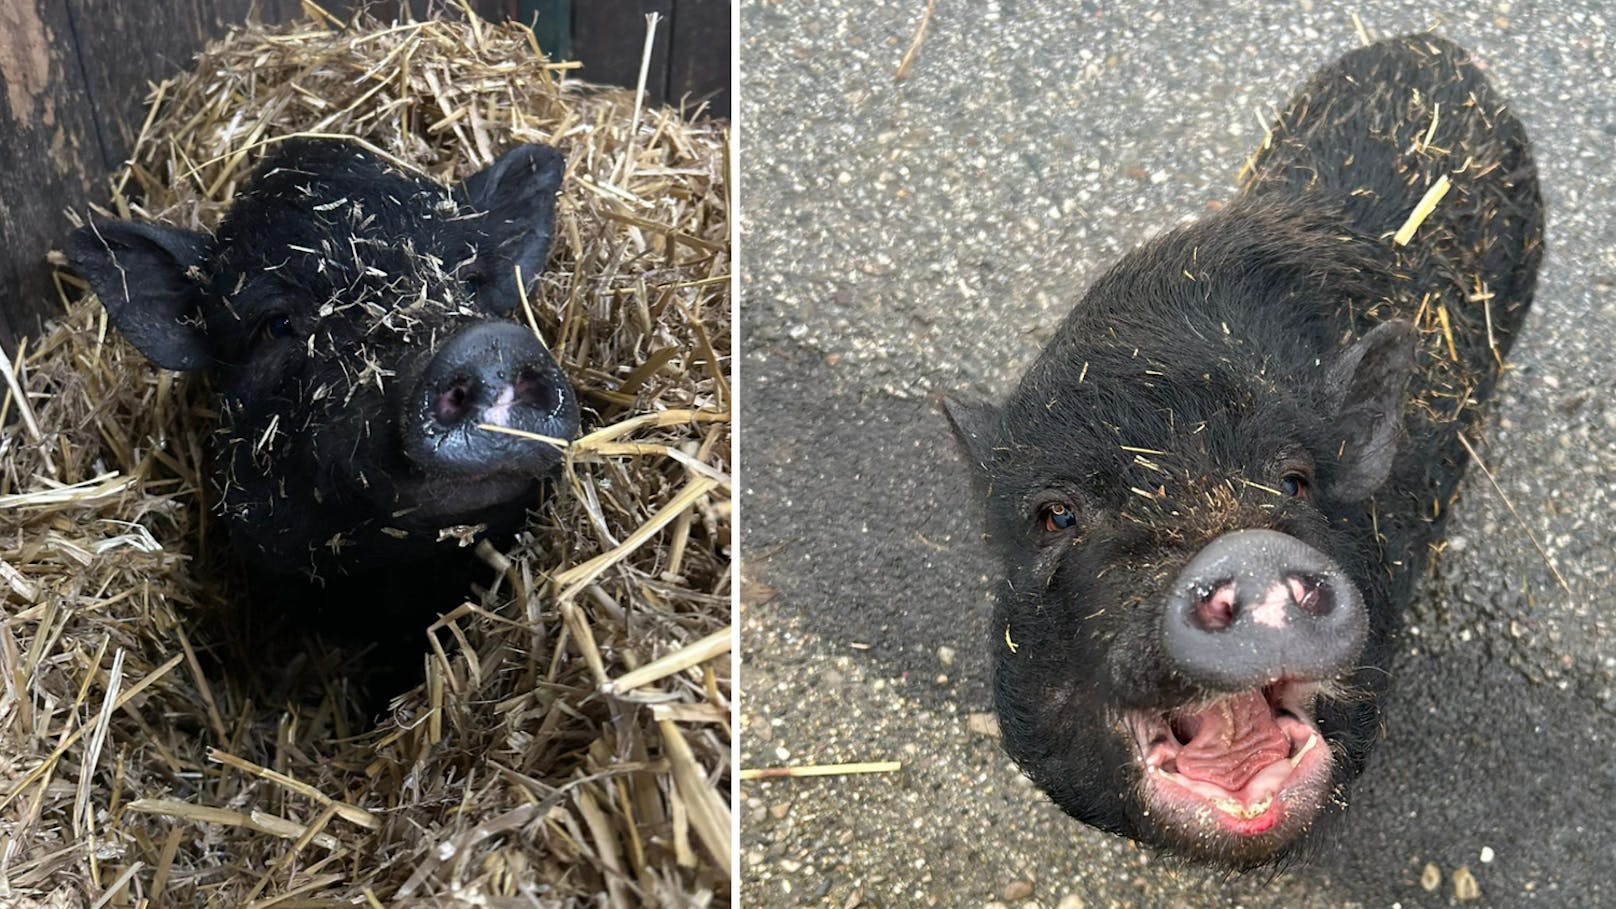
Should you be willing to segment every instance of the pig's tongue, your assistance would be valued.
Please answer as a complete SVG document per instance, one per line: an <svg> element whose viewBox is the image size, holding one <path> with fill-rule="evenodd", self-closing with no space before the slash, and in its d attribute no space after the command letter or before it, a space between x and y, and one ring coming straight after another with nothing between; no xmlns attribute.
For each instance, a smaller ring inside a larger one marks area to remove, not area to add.
<svg viewBox="0 0 1616 909"><path fill-rule="evenodd" d="M1262 769L1289 756L1291 742L1276 722L1273 710L1261 689L1226 698L1200 712L1178 717L1174 726L1189 731L1190 738L1176 754L1176 771L1185 777L1211 783L1231 792L1239 791Z"/></svg>

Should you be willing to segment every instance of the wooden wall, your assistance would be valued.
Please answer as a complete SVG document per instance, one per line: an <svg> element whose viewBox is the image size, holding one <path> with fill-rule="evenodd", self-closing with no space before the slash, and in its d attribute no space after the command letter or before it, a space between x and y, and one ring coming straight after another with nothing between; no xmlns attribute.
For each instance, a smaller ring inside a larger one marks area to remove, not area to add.
<svg viewBox="0 0 1616 909"><path fill-rule="evenodd" d="M672 104L706 101L713 116L730 116L729 55L730 20L728 0L550 0L555 7L570 2L571 44L561 54L584 62L580 76L591 81L630 86L637 84L645 40L645 15L654 12L661 14L661 32L655 45L647 80L648 95Z"/></svg>
<svg viewBox="0 0 1616 909"><path fill-rule="evenodd" d="M14 353L19 337L34 334L58 304L45 254L63 243L69 229L66 208L86 209L89 201L104 196L105 178L119 168L145 115L143 104L151 84L185 67L202 46L254 12L265 22L283 22L300 15L300 0L0 0L0 349ZM551 56L582 60L584 79L632 86L637 78L645 28L643 14L655 10L667 16L649 88L657 101L708 97L714 116L729 116L729 0L467 0L472 9L490 20L517 18L549 32ZM430 0L382 0L367 4L381 19L395 18L406 6L417 17L427 14ZM320 5L340 18L362 4L362 0L329 0Z"/></svg>

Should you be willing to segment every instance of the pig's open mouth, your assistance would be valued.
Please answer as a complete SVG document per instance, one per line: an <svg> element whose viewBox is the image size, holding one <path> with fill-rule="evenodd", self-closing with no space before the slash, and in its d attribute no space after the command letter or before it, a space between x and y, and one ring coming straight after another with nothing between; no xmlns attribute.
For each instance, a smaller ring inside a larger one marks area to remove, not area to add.
<svg viewBox="0 0 1616 909"><path fill-rule="evenodd" d="M1270 685L1167 713L1131 712L1128 716L1143 773L1143 793L1146 809L1195 843L1197 850L1230 847L1237 852L1249 852L1257 838L1279 847L1307 829L1321 806L1330 780L1331 753L1313 721L1312 704L1320 686L1317 682L1282 680Z"/></svg>

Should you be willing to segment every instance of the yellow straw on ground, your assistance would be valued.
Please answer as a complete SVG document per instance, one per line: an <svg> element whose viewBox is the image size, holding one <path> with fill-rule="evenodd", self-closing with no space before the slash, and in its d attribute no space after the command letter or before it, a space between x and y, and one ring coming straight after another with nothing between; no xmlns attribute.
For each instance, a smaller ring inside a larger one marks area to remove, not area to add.
<svg viewBox="0 0 1616 909"><path fill-rule="evenodd" d="M848 775L896 772L902 768L901 762L893 761L881 762L857 762L853 763L746 769L740 770L739 779L743 781L764 779Z"/></svg>

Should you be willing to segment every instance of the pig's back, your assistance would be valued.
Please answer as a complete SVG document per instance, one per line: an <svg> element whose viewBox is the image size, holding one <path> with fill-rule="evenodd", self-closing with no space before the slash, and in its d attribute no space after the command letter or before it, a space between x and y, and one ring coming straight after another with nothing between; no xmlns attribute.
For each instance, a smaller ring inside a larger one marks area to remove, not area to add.
<svg viewBox="0 0 1616 909"><path fill-rule="evenodd" d="M1403 280L1391 310L1405 318L1419 319L1422 328L1454 334L1454 350L1466 371L1491 380L1492 349L1506 353L1531 302L1542 247L1543 211L1530 146L1524 129L1461 46L1428 34L1387 39L1354 51L1314 77L1280 117L1247 172L1246 195L1339 206L1358 230L1383 242ZM1445 174L1449 188L1405 246L1391 242L1427 191ZM1392 312L1365 313L1368 322L1378 322ZM1491 297L1483 302L1482 284Z"/></svg>

